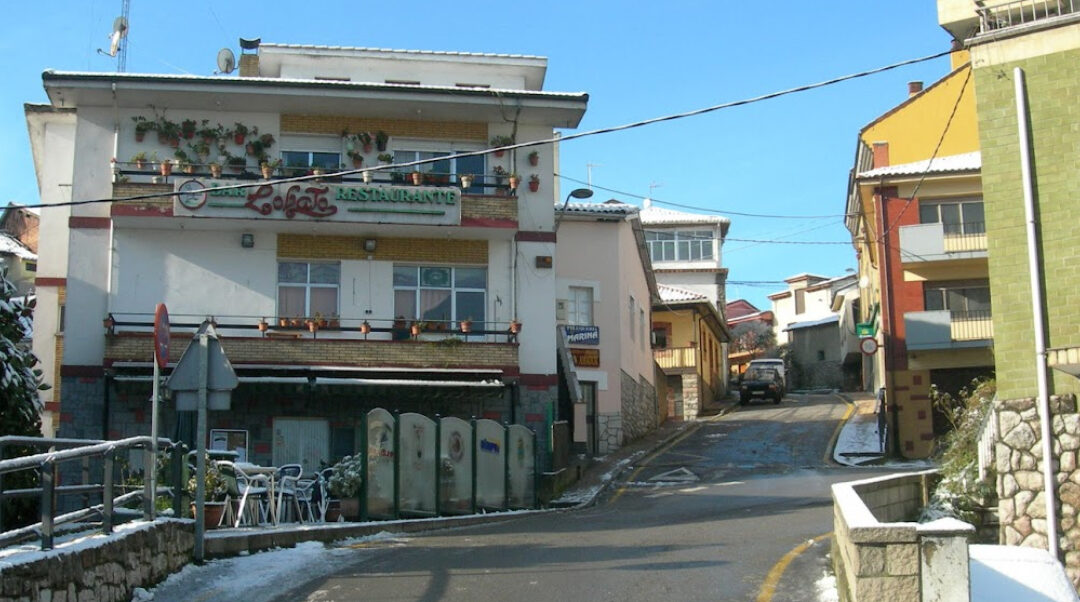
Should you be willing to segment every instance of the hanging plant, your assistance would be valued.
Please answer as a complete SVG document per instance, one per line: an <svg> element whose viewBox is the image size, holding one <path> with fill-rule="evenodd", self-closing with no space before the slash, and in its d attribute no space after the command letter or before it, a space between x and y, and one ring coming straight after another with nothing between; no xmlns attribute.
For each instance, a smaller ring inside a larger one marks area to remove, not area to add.
<svg viewBox="0 0 1080 602"><path fill-rule="evenodd" d="M389 136L385 131L379 130L376 134L375 139L377 150L380 152L386 151Z"/></svg>
<svg viewBox="0 0 1080 602"><path fill-rule="evenodd" d="M234 143L238 145L244 145L246 137L249 132L249 128L240 122L236 122L234 127L231 131L233 136Z"/></svg>
<svg viewBox="0 0 1080 602"><path fill-rule="evenodd" d="M195 136L197 123L194 119L183 119L180 125L180 131L182 136L186 139L190 139Z"/></svg>

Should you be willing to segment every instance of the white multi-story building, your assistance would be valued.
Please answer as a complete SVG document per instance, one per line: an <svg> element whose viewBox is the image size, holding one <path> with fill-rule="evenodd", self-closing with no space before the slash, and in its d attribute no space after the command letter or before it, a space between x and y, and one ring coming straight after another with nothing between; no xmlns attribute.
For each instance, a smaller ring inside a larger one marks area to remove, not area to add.
<svg viewBox="0 0 1080 602"><path fill-rule="evenodd" d="M361 444L361 416L372 407L466 417L487 417L537 427L542 443L557 391L554 271L537 259L553 257L556 154L552 130L576 127L585 112L587 94L542 91L548 61L532 56L265 44L240 58L239 77L45 71L42 78L50 103L26 107L42 202L101 201L43 209L34 346L53 389L44 393L51 433L69 437L109 438L148 433L153 314L158 303L166 304L172 320L171 362L175 362L198 323L213 318L240 382L228 412L210 412L211 437L264 462L302 461L307 467L351 453ZM190 440L190 417L165 403L162 435ZM550 141L503 153L482 151L510 142ZM293 183L276 180L322 172L327 176ZM337 169L370 170L333 175ZM171 174L158 170L169 159ZM275 172L259 175L262 163ZM518 188L509 175L522 175Z"/></svg>

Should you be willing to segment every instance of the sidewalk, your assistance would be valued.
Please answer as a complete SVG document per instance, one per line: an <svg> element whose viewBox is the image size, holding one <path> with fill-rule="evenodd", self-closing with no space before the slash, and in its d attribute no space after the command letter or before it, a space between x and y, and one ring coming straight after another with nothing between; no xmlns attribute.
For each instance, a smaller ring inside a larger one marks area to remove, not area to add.
<svg viewBox="0 0 1080 602"><path fill-rule="evenodd" d="M842 426L834 445L833 460L841 465L858 466L880 460L885 457L881 445L878 417L876 411L878 402L874 395L867 393L837 393L837 395L853 406L851 414Z"/></svg>

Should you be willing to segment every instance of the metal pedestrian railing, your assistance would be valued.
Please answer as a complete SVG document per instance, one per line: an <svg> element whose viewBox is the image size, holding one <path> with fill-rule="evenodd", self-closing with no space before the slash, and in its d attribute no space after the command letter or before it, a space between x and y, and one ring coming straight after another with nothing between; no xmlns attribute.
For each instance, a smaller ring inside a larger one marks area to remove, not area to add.
<svg viewBox="0 0 1080 602"><path fill-rule="evenodd" d="M149 435L113 441L94 441L46 438L6 436L0 438L0 451L9 446L49 448L46 452L0 461L0 500L39 497L41 522L0 533L0 546L40 537L42 550L53 549L55 529L58 525L100 518L102 533L111 533L115 520L115 507L134 501L142 501L142 517L151 521L155 516L154 502L158 493L172 494L174 511L179 516L182 467L184 447L162 438L158 438L158 448L172 452L173 487L158 487L156 492L150 492L150 479L144 479L142 489L124 493L126 487L115 482L116 458L120 453L141 449L144 454L144 467L155 470L156 460ZM21 489L3 489L3 475L33 470L37 473L38 487ZM59 485L61 464L78 464L81 483L70 485ZM82 496L82 501L65 504L79 509L59 514L60 501L70 496ZM100 482L90 482L92 473L100 474ZM100 499L101 503L93 504L91 499Z"/></svg>

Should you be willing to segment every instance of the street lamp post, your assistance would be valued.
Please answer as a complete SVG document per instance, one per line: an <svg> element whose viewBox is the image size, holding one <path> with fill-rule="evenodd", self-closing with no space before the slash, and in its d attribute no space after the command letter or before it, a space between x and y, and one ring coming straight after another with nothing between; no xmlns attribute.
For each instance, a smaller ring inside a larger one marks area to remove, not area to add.
<svg viewBox="0 0 1080 602"><path fill-rule="evenodd" d="M565 211L569 203L571 198L586 199L593 196L593 191L588 188L578 188L573 190L568 194L560 211L561 212ZM553 231L557 231L559 223L560 215L556 215Z"/></svg>

